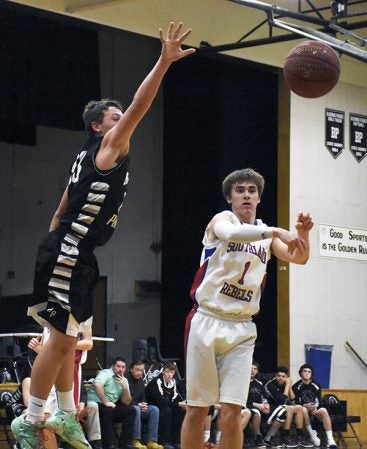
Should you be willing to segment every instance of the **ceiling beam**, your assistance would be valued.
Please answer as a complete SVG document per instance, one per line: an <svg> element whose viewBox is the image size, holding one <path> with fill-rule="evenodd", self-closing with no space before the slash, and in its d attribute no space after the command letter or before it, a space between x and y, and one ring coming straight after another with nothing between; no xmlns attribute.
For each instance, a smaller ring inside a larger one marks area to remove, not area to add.
<svg viewBox="0 0 367 449"><path fill-rule="evenodd" d="M283 42L291 40L295 40L301 37L326 42L336 50L342 54L346 54L351 57L363 62L367 62L367 51L350 43L352 38L357 39L361 46L365 47L367 40L350 31L367 27L367 21L349 23L343 22L343 26L337 25L335 20L326 20L322 18L295 12L280 7L255 0L228 0L233 2L264 11L267 15L267 20L269 28L269 37L244 41L242 37L238 42L213 46L206 42L201 42L200 46L203 50L220 52L252 47ZM279 17L286 17L321 26L321 29L316 29L303 26L278 20ZM272 27L276 27L288 31L288 33L276 36L272 36ZM344 41L335 37L337 33L341 33L347 39ZM260 27L256 27L244 36L247 37Z"/></svg>
<svg viewBox="0 0 367 449"><path fill-rule="evenodd" d="M65 0L65 11L69 13L76 13L84 10L93 9L100 7L109 6L115 5L119 3L125 2L127 0Z"/></svg>

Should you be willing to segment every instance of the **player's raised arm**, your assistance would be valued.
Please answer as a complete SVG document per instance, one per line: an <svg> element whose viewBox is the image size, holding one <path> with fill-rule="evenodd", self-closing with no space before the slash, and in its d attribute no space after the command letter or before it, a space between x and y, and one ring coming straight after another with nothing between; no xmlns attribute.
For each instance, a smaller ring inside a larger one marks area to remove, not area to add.
<svg viewBox="0 0 367 449"><path fill-rule="evenodd" d="M129 141L136 127L149 109L157 93L163 78L166 72L172 63L182 58L195 52L195 49L191 48L184 50L180 47L191 32L191 28L181 34L183 26L181 22L177 26L171 21L165 38L161 28L159 31L162 48L160 57L151 71L144 80L136 92L131 104L124 113L115 118L118 123L106 133L96 159L97 166L102 169L108 169L117 161L127 154L129 150Z"/></svg>
<svg viewBox="0 0 367 449"><path fill-rule="evenodd" d="M281 234L273 240L271 249L276 257L284 261L299 264L304 264L308 261L310 248L309 241L309 233L313 227L313 222L309 213L305 214L302 212L297 213L297 221L295 225L297 232L297 236L293 235L292 239L289 240L291 247L286 240L292 236L291 232L283 230L285 234Z"/></svg>

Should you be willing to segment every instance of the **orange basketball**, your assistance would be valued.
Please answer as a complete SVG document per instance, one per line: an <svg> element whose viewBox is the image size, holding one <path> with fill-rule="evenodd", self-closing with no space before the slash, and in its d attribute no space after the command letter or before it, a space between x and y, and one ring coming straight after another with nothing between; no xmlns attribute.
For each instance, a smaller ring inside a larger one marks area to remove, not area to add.
<svg viewBox="0 0 367 449"><path fill-rule="evenodd" d="M338 81L340 73L340 64L338 56L334 50L326 43L317 41L309 40L297 44L289 53L286 58L284 65L284 75L285 81L290 90L302 97L309 98L317 98L326 94L331 91Z"/></svg>

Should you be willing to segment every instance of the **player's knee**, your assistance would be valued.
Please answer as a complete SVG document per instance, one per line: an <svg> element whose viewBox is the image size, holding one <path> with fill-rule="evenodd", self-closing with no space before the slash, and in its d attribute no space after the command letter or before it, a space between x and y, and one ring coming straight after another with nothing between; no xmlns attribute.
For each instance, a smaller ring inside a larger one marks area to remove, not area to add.
<svg viewBox="0 0 367 449"><path fill-rule="evenodd" d="M248 409L242 409L241 411L241 415L243 418L247 418L250 419L251 415L251 411Z"/></svg>
<svg viewBox="0 0 367 449"><path fill-rule="evenodd" d="M206 407L200 407L192 406L188 405L186 408L186 419L191 423L196 426L201 424L201 422L203 426L208 413L208 408Z"/></svg>
<svg viewBox="0 0 367 449"><path fill-rule="evenodd" d="M221 407L220 415L221 423L223 424L225 423L230 424L239 420L241 415L241 406L233 404L222 404Z"/></svg>

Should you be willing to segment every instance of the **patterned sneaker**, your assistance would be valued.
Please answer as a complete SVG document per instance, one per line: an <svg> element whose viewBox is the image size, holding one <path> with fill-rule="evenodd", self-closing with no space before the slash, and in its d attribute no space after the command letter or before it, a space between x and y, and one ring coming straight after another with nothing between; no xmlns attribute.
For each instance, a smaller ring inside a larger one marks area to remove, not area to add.
<svg viewBox="0 0 367 449"><path fill-rule="evenodd" d="M132 442L132 446L137 449L147 449L147 446L143 445L138 439L134 439Z"/></svg>
<svg viewBox="0 0 367 449"><path fill-rule="evenodd" d="M37 425L25 421L25 415L23 414L14 419L11 423L11 429L13 433L15 438L22 449L45 449L42 433L42 427L44 426L44 422L37 423Z"/></svg>
<svg viewBox="0 0 367 449"><path fill-rule="evenodd" d="M76 411L69 413L62 411L64 410L59 409L55 414L48 419L45 423L46 428L53 430L61 439L77 449L92 449L90 445L86 439L82 428L78 420L77 413Z"/></svg>
<svg viewBox="0 0 367 449"><path fill-rule="evenodd" d="M321 443L320 438L319 438L316 430L312 430L310 436L310 438L315 447L319 447Z"/></svg>
<svg viewBox="0 0 367 449"><path fill-rule="evenodd" d="M289 439L285 441L285 447L290 448L294 448L298 447L298 441L295 440L291 438L289 438Z"/></svg>
<svg viewBox="0 0 367 449"><path fill-rule="evenodd" d="M313 443L307 439L307 438L303 436L299 436L297 439L298 441L298 445L305 448L311 448L313 447Z"/></svg>

